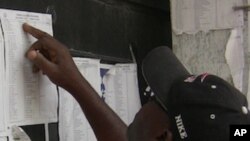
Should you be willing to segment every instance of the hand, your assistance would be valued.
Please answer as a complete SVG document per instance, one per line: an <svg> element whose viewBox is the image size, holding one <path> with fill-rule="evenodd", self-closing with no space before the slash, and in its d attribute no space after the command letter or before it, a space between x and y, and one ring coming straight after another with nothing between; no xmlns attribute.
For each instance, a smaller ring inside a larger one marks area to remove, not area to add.
<svg viewBox="0 0 250 141"><path fill-rule="evenodd" d="M74 86L74 82L79 80L79 78L83 78L82 77L75 64L66 46L65 46L61 43L48 34L27 24L23 24L23 30L38 39L28 50L26 54L26 57L34 63L33 70L33 72L37 72L40 70L46 75L48 76L51 81L55 84L64 88L67 90L71 89Z"/></svg>
<svg viewBox="0 0 250 141"><path fill-rule="evenodd" d="M100 97L78 70L67 48L61 43L46 33L28 25L24 23L23 27L24 31L30 34L38 39L29 49L26 54L27 58L31 60L35 64L36 71L40 70L49 77L52 82L62 87L68 91L78 101L96 136L98 140L107 141L113 141L117 140L122 141L127 141L126 130L127 132L127 126L110 108ZM106 128L109 127L109 130Z"/></svg>

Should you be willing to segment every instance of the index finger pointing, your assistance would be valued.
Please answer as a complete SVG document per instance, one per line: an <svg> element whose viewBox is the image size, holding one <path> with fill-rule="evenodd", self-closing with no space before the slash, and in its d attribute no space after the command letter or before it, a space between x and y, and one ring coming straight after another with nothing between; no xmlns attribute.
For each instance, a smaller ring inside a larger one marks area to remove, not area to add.
<svg viewBox="0 0 250 141"><path fill-rule="evenodd" d="M33 26L28 25L30 24L24 23L23 26L23 30L28 33L32 35L34 37L38 39L40 39L47 36L49 35L45 32L33 27Z"/></svg>

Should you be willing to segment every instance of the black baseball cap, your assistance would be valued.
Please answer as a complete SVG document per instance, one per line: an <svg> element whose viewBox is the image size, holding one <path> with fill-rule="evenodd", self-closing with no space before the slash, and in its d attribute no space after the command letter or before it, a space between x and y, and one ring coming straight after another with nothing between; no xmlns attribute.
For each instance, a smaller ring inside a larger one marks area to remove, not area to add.
<svg viewBox="0 0 250 141"><path fill-rule="evenodd" d="M154 49L147 55L142 64L142 69L144 77L151 89L154 93L157 100L164 109L170 118L173 137L175 141L225 141L229 140L230 134L230 125L246 124L250 124L250 115L246 98L242 93L225 81L217 76L206 73L198 75L191 75L168 47L162 46Z"/></svg>

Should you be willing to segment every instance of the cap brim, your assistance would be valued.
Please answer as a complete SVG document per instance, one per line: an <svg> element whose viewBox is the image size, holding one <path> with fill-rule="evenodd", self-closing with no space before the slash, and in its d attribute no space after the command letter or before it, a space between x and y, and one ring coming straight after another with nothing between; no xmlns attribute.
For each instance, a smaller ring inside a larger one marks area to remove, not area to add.
<svg viewBox="0 0 250 141"><path fill-rule="evenodd" d="M167 96L172 85L176 80L183 78L191 74L189 74L189 73L173 53L171 49L165 46L161 46L163 47L158 47L154 49L147 55L143 61L142 66L142 72L144 77L146 81L150 87L162 104L166 103L167 101Z"/></svg>

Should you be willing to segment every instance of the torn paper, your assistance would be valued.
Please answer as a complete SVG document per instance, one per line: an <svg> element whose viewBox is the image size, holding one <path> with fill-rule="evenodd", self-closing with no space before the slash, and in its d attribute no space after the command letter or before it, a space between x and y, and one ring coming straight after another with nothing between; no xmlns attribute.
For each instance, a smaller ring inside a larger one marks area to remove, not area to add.
<svg viewBox="0 0 250 141"><path fill-rule="evenodd" d="M29 137L25 131L20 127L16 126L12 126L11 129L11 138L10 136L11 140L16 141L31 141L30 137Z"/></svg>
<svg viewBox="0 0 250 141"><path fill-rule="evenodd" d="M6 116L7 112L6 111L6 107L5 107L7 103L6 104L5 96L6 98L5 87L5 81L6 83L5 74L5 61L4 57L5 52L4 47L4 41L3 41L4 39L3 34L0 34L0 81L1 79L0 84L0 136L4 135L6 132L6 126L7 128L6 121L7 123L6 118L7 118ZM2 28L0 28L0 33L3 33Z"/></svg>
<svg viewBox="0 0 250 141"><path fill-rule="evenodd" d="M0 92L1 90L0 95L0 136L6 135L7 128L6 121L7 123L6 117L7 119L6 114L7 114L6 111L5 106L4 93L2 88L0 88ZM5 81L0 82L2 83ZM0 85L3 86L3 84Z"/></svg>
<svg viewBox="0 0 250 141"><path fill-rule="evenodd" d="M242 29L238 28L232 30L226 48L225 57L228 65L230 69L231 74L233 79L234 86L241 91L243 90L243 76L244 62L244 58L243 39Z"/></svg>

